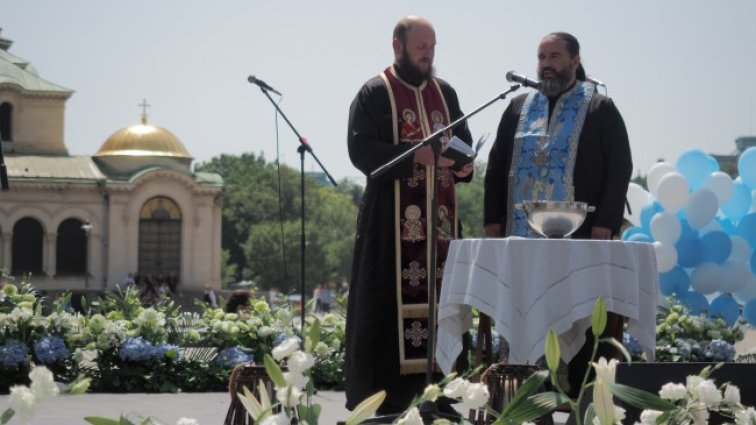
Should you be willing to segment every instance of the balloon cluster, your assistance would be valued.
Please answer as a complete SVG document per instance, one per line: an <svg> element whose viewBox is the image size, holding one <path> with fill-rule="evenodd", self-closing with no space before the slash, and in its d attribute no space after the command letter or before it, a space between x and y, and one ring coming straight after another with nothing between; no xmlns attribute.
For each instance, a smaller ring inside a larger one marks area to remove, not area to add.
<svg viewBox="0 0 756 425"><path fill-rule="evenodd" d="M731 326L742 315L752 326L756 326L756 148L752 147L743 152L738 161L739 177L734 180L720 169L718 163L713 157L698 149L687 150L681 154L674 165L668 162L660 162L651 167L647 176L648 191L632 182L626 195L631 212L625 216L633 225L623 233L621 240L653 243L656 254L662 295L674 295L695 314L706 312L712 317L721 317Z"/></svg>

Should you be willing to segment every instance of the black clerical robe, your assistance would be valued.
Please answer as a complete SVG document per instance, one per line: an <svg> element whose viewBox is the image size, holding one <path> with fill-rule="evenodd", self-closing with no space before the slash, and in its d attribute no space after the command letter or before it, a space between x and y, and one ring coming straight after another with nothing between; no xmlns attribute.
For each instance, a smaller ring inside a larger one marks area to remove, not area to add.
<svg viewBox="0 0 756 425"><path fill-rule="evenodd" d="M378 178L371 179L369 173L411 147L406 143L395 144L395 133L408 134L409 129L400 128L404 121L392 114L391 99L383 78L375 76L362 87L350 107L348 135L348 148L352 163L368 177L364 194L359 210L346 322L346 361L345 368L347 408L352 410L360 401L381 390L387 390L387 397L380 411L385 413L403 411L414 396L422 392L425 382L425 374L404 375L400 373L398 330L398 307L396 255L401 236L397 231L395 204L396 199L395 184L396 179L409 179L415 176L416 168L411 156ZM451 122L462 116L456 92L444 80L436 79L448 109ZM465 123L453 129L453 133L469 144L472 138Z"/></svg>
<svg viewBox="0 0 756 425"><path fill-rule="evenodd" d="M590 238L592 226L607 227L617 234L622 223L626 194L632 171L632 162L627 131L622 117L610 98L596 93L593 97L580 135L573 176L575 201L581 201L596 207L596 212L588 214L582 226L573 234L573 238ZM527 93L513 99L502 116L495 141L490 152L485 180L484 219L486 225L501 223L503 228L506 225L508 178L512 161L514 137Z"/></svg>

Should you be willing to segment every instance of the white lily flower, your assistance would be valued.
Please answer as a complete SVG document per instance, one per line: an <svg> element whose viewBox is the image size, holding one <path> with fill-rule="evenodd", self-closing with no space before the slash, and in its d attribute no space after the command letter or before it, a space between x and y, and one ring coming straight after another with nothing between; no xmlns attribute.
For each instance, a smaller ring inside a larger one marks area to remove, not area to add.
<svg viewBox="0 0 756 425"><path fill-rule="evenodd" d="M615 359L608 361L602 356L598 361L598 363L592 362L592 364L596 372L596 377L601 379L607 383L615 383L616 369L619 362Z"/></svg>
<svg viewBox="0 0 756 425"><path fill-rule="evenodd" d="M29 377L31 381L30 389L36 398L41 401L55 397L59 395L60 390L57 384L55 383L53 375L47 368L42 366L43 367L34 367L29 374Z"/></svg>
<svg viewBox="0 0 756 425"><path fill-rule="evenodd" d="M735 425L751 425L756 422L756 411L753 407L749 407L746 409L740 410L736 412L735 417Z"/></svg>
<svg viewBox="0 0 756 425"><path fill-rule="evenodd" d="M436 384L431 384L426 387L421 398L424 400L435 401L442 393L441 388Z"/></svg>
<svg viewBox="0 0 756 425"><path fill-rule="evenodd" d="M461 402L463 411L479 409L486 405L489 400L489 396L490 396L488 388L485 384L479 383L469 383L466 388Z"/></svg>
<svg viewBox="0 0 756 425"><path fill-rule="evenodd" d="M15 411L22 423L27 423L34 415L37 403L37 399L32 391L28 387L16 385L10 388L9 403L9 407Z"/></svg>
<svg viewBox="0 0 756 425"><path fill-rule="evenodd" d="M444 388L443 392L446 397L457 399L461 399L464 395L466 391L466 387L470 383L462 378L455 378L447 384Z"/></svg>
<svg viewBox="0 0 756 425"><path fill-rule="evenodd" d="M695 375L691 375L686 378L686 387L691 393L695 393L696 391L696 387L697 387L699 383L703 382L704 379L699 376Z"/></svg>
<svg viewBox="0 0 756 425"><path fill-rule="evenodd" d="M416 407L405 413L402 417L397 423L397 425L423 425L423 421L418 409Z"/></svg>
<svg viewBox="0 0 756 425"><path fill-rule="evenodd" d="M741 398L740 395L740 389L736 386L731 384L727 384L724 393L724 400L730 403L740 403Z"/></svg>
<svg viewBox="0 0 756 425"><path fill-rule="evenodd" d="M288 368L291 372L297 372L302 373L314 366L314 359L312 355L299 350L297 350L289 356L286 364Z"/></svg>
<svg viewBox="0 0 756 425"><path fill-rule="evenodd" d="M604 380L597 376L597 377L594 383L593 394L593 404L596 417L600 425L612 425L615 421L615 407L613 403L613 396L607 384Z"/></svg>
<svg viewBox="0 0 756 425"><path fill-rule="evenodd" d="M299 349L299 344L297 338L288 338L281 343L272 350L272 355L275 360L279 361L290 356L292 354Z"/></svg>
<svg viewBox="0 0 756 425"><path fill-rule="evenodd" d="M695 403L687 408L692 415L693 419L693 425L708 425L709 413L706 407L703 403Z"/></svg>
<svg viewBox="0 0 756 425"><path fill-rule="evenodd" d="M268 416L262 421L260 425L289 425L292 421L285 415L284 411L280 413L275 415Z"/></svg>
<svg viewBox="0 0 756 425"><path fill-rule="evenodd" d="M658 393L660 397L672 401L681 400L687 395L687 390L685 386L681 384L677 383L668 383L664 384Z"/></svg>

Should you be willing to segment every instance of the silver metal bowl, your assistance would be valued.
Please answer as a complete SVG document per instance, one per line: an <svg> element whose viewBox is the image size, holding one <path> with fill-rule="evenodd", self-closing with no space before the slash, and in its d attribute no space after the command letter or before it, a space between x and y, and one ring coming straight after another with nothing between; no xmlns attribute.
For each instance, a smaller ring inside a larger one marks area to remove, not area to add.
<svg viewBox="0 0 756 425"><path fill-rule="evenodd" d="M536 232L548 238L565 238L569 236L579 228L583 222L587 213L595 211L595 207L589 206L584 202L568 201L524 201L515 205L516 208L524 212L528 221L529 226Z"/></svg>

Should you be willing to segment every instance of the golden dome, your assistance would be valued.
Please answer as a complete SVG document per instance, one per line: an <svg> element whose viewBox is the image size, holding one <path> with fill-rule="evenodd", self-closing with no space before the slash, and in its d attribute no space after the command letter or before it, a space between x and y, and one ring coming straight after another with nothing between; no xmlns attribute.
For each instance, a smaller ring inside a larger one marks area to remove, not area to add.
<svg viewBox="0 0 756 425"><path fill-rule="evenodd" d="M163 128L147 124L144 116L141 124L121 129L116 132L108 138L95 155L96 157L109 156L134 156L138 157L151 156L182 158L193 158L175 135Z"/></svg>

